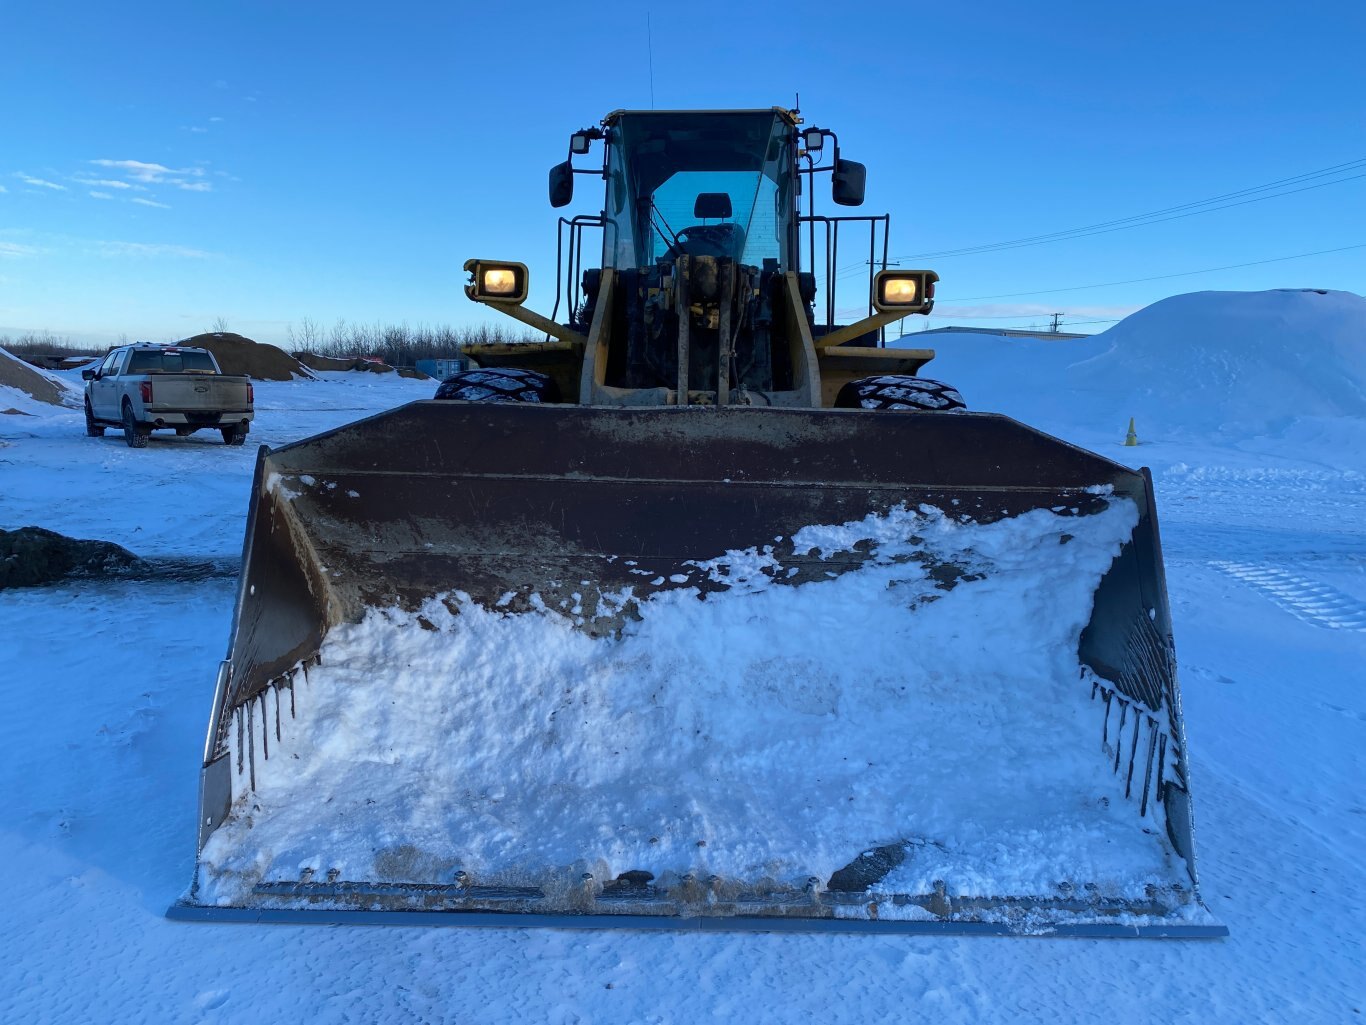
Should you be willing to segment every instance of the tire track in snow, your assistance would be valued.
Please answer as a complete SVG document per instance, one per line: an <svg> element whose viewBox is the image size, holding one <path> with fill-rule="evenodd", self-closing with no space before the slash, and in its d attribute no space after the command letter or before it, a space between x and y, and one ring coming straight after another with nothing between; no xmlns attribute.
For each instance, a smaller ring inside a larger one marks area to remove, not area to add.
<svg viewBox="0 0 1366 1025"><path fill-rule="evenodd" d="M1210 564L1254 588L1282 608L1303 621L1325 628L1366 633L1366 604L1332 587L1286 571L1261 565L1219 560Z"/></svg>

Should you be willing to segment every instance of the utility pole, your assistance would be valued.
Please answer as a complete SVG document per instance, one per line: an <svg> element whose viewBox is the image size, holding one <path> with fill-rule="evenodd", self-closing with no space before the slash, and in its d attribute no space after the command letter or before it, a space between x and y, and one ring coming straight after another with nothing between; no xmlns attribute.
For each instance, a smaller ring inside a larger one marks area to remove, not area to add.
<svg viewBox="0 0 1366 1025"><path fill-rule="evenodd" d="M1051 327L1051 333L1058 333L1060 329L1060 321L1064 314L1059 312L1052 313L1053 321Z"/></svg>

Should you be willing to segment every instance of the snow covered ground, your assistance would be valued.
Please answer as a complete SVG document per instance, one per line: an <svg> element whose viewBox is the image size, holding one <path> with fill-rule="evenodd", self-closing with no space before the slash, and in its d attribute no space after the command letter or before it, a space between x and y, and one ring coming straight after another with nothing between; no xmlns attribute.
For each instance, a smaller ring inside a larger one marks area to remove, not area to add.
<svg viewBox="0 0 1366 1025"><path fill-rule="evenodd" d="M0 719L0 851L10 884L0 949L0 1020L135 1022L659 1021L742 1020L877 1021L921 1015L943 1021L1349 1022L1366 1010L1366 957L1360 926L1366 904L1366 382L1366 300L1340 293L1203 294L1166 300L1090 341L1037 342L970 336L947 338L927 372L958 385L973 408L1006 412L1112 458L1154 468L1181 671L1204 897L1232 936L1204 943L849 936L173 925L161 915L190 879L198 765L214 670L225 649L253 455L203 434L129 451L119 438L85 439L77 411L45 407L7 389L0 404L35 414L0 416L0 528L35 524L78 536L116 540L144 556L202 563L196 579L90 582L0 593L0 685L9 713ZM253 440L276 445L430 393L431 384L340 373L323 382L260 383ZM1121 447L1130 415L1143 445Z"/></svg>

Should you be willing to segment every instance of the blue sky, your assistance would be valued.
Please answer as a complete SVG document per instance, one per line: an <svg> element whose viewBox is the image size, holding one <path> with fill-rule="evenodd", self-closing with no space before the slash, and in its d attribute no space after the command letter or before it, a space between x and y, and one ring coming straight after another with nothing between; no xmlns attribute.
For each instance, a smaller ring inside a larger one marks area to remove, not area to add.
<svg viewBox="0 0 1366 1025"><path fill-rule="evenodd" d="M868 211L892 213L892 256L908 257L1051 233L1195 202L1366 158L1366 3L932 4L548 4L273 4L245 2L2 5L0 22L0 334L45 330L83 340L184 337L223 318L232 329L278 343L300 320L473 324L491 316L463 298L461 264L471 256L524 260L532 267L532 304L548 312L553 292L555 215L546 201L546 170L565 155L567 134L617 108L651 106L649 10L654 104L660 108L788 106L798 92L807 121L838 130L844 155L869 165ZM1159 223L1047 244L926 260L944 279L932 326L1041 324L1056 309L1071 323L1107 320L1179 291L1311 286L1366 291L1366 177L1366 164L1290 186L1305 191ZM1211 273L1058 292L1048 291L1266 260L1357 245L1356 249ZM574 212L596 211L592 178L580 178ZM840 293L841 309L860 304L856 271Z"/></svg>

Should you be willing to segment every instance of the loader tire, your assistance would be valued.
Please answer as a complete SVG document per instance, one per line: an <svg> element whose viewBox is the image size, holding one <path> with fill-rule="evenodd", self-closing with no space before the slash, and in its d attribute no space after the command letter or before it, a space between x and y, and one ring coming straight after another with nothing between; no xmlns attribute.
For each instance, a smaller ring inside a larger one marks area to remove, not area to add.
<svg viewBox="0 0 1366 1025"><path fill-rule="evenodd" d="M842 387L834 404L836 408L875 409L917 411L944 411L967 408L961 394L954 388L942 382L906 375L883 375L851 381Z"/></svg>
<svg viewBox="0 0 1366 1025"><path fill-rule="evenodd" d="M151 430L145 428L136 421L131 405L125 401L123 408L123 425L125 440L129 448L142 448L146 447Z"/></svg>
<svg viewBox="0 0 1366 1025"><path fill-rule="evenodd" d="M85 420L85 427L87 436L92 437L103 437L106 428L95 421L88 398L84 402Z"/></svg>
<svg viewBox="0 0 1366 1025"><path fill-rule="evenodd" d="M557 403L560 398L555 382L547 375L526 369L497 367L461 371L444 380L438 388L434 399L488 403Z"/></svg>

